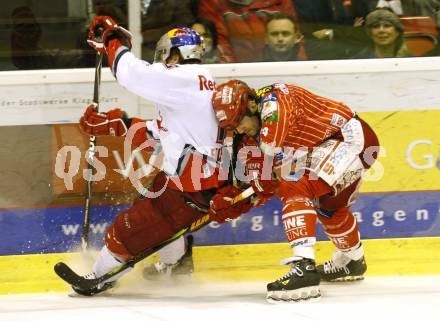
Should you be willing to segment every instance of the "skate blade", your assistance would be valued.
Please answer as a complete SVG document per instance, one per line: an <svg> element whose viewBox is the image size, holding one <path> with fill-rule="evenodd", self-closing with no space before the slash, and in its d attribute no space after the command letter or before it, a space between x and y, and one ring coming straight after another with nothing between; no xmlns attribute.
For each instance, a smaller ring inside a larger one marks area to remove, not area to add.
<svg viewBox="0 0 440 321"><path fill-rule="evenodd" d="M346 276L342 277L332 280L322 280L324 281L332 283L353 282L360 281L364 280L364 276L360 275L362 276Z"/></svg>
<svg viewBox="0 0 440 321"><path fill-rule="evenodd" d="M177 283L175 284L192 282L193 278L192 273L190 274L182 274L168 275L160 274L162 275L148 276L143 276L144 280L148 282L155 283L164 283L162 282L169 283Z"/></svg>
<svg viewBox="0 0 440 321"><path fill-rule="evenodd" d="M114 288L110 288L112 289L105 290L89 296L80 294L74 291L68 293L67 296L71 298L78 298L85 299L89 299L93 297L108 297L113 295L114 293Z"/></svg>
<svg viewBox="0 0 440 321"><path fill-rule="evenodd" d="M295 302L305 302L303 301L312 302L319 301L321 294L319 286L310 286L312 287L307 287L299 289L294 290L272 291L268 291L266 299L269 303Z"/></svg>

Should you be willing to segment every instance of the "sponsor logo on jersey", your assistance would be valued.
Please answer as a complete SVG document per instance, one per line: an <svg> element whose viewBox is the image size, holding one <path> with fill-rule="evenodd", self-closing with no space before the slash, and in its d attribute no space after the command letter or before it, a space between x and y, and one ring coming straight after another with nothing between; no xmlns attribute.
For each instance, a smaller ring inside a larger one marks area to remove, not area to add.
<svg viewBox="0 0 440 321"><path fill-rule="evenodd" d="M232 101L232 95L233 91L231 87L229 87L225 86L222 91L221 94L221 99L222 104L230 104Z"/></svg>
<svg viewBox="0 0 440 321"><path fill-rule="evenodd" d="M263 119L263 121L268 122L277 122L279 118L278 117L278 112L274 112L274 113L270 115Z"/></svg>
<svg viewBox="0 0 440 321"><path fill-rule="evenodd" d="M331 124L338 127L342 127L346 122L346 119L340 115L336 114L333 114L331 122Z"/></svg>
<svg viewBox="0 0 440 321"><path fill-rule="evenodd" d="M265 102L271 101L275 101L275 102L277 101L277 97L276 94L272 93L264 97L261 101L261 106L263 106Z"/></svg>
<svg viewBox="0 0 440 321"><path fill-rule="evenodd" d="M199 87L200 91L206 90L211 91L213 91L215 88L215 82L209 79L209 81L205 76L201 75L198 75L199 81Z"/></svg>
<svg viewBox="0 0 440 321"><path fill-rule="evenodd" d="M267 86L257 90L256 93L257 97L260 98L261 98L273 90L273 86Z"/></svg>
<svg viewBox="0 0 440 321"><path fill-rule="evenodd" d="M274 122L278 121L278 103L277 105L276 99L273 99L268 97L266 98L270 99L263 102L262 103L261 117L263 121L270 121Z"/></svg>

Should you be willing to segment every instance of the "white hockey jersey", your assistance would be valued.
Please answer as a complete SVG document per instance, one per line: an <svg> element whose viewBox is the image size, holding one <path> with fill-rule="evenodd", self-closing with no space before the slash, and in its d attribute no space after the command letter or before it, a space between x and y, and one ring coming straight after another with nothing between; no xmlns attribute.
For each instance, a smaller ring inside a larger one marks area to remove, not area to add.
<svg viewBox="0 0 440 321"><path fill-rule="evenodd" d="M147 127L161 143L164 156L164 171L171 176L180 176L188 160L188 151L197 151L206 159L214 160L221 145L217 142L219 130L217 121L211 104L211 100L215 85L212 75L207 68L198 64L172 65L165 65L161 63L150 64L137 58L130 51L126 51L118 58L113 70L118 82L129 91L154 103L156 107L156 120L147 122Z"/></svg>

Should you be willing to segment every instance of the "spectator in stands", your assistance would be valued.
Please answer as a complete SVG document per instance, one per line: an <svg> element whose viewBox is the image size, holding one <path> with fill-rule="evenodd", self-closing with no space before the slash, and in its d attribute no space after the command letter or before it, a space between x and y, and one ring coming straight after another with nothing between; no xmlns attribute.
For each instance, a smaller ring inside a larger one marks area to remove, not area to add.
<svg viewBox="0 0 440 321"><path fill-rule="evenodd" d="M397 15L402 16L429 16L433 18L435 22L438 30L440 27L440 0L407 0L403 1L399 0L378 0L376 4L376 8L389 8L393 10Z"/></svg>
<svg viewBox="0 0 440 321"><path fill-rule="evenodd" d="M376 8L388 8L392 10L395 13L400 16L403 15L402 4L400 0L378 0L376 4Z"/></svg>
<svg viewBox="0 0 440 321"><path fill-rule="evenodd" d="M19 69L43 69L66 68L87 67L87 63L84 59L82 51L78 49L66 50L42 48L40 43L42 35L42 29L31 9L26 6L21 6L14 9L12 13L11 52L11 59L13 64Z"/></svg>
<svg viewBox="0 0 440 321"><path fill-rule="evenodd" d="M125 12L116 4L116 0L93 0L94 10L95 15L98 16L109 16L113 18L117 23L125 28L129 27L128 26L127 22L127 16Z"/></svg>
<svg viewBox="0 0 440 321"><path fill-rule="evenodd" d="M95 63L96 51L91 48L87 42L88 32L89 26L92 19L96 16L109 16L113 18L119 25L125 28L128 28L128 21L126 11L122 9L121 4L118 3L117 0L93 0L93 8L94 12L89 18L84 27L84 31L80 34L77 40L77 48L82 50L82 54L84 65L89 67L93 67ZM104 58L103 65L106 66L107 62Z"/></svg>
<svg viewBox="0 0 440 321"><path fill-rule="evenodd" d="M79 32L76 45L76 49L50 49L41 47L42 28L30 7L26 6L21 6L14 9L11 15L12 21L11 44L11 59L13 64L19 69L45 69L70 68L93 67L95 63L96 52L87 44L87 38L89 21L83 32ZM127 26L127 16L116 4L115 0L93 0L93 7L95 15L104 15L111 16L119 24L123 26Z"/></svg>
<svg viewBox="0 0 440 321"><path fill-rule="evenodd" d="M438 20L440 13L440 0L407 0L403 1L399 0L378 0L376 4L376 8L385 8L387 7L393 10L397 15L402 16L430 16Z"/></svg>
<svg viewBox="0 0 440 321"><path fill-rule="evenodd" d="M265 39L265 46L262 53L261 61L288 61L307 60L308 58L304 44L303 37L296 27L295 23L289 15L282 13L278 13L271 17L266 24Z"/></svg>
<svg viewBox="0 0 440 321"><path fill-rule="evenodd" d="M393 11L386 8L380 8L373 11L367 15L365 23L366 32L371 41L369 46L365 48L352 58L383 58L406 57L410 57L412 56L404 41L403 34L403 26L398 16Z"/></svg>
<svg viewBox="0 0 440 321"><path fill-rule="evenodd" d="M184 26L188 26L195 18L192 13L191 9L192 1L190 0L141 0L142 20L142 34L143 38L142 59L149 61L153 61L156 44L160 37L166 32L174 28Z"/></svg>
<svg viewBox="0 0 440 321"><path fill-rule="evenodd" d="M440 56L440 46L438 43L434 48L422 54L421 56L426 57Z"/></svg>
<svg viewBox="0 0 440 321"><path fill-rule="evenodd" d="M199 9L200 5L200 1L202 0L193 0L189 1L192 3L190 5L191 11L194 17L198 17Z"/></svg>
<svg viewBox="0 0 440 321"><path fill-rule="evenodd" d="M125 28L129 27L128 26L127 21L127 16L125 12L117 5L115 0L93 0L93 7L95 11L95 15L100 16L109 16L113 18L118 24L119 25Z"/></svg>
<svg viewBox="0 0 440 321"><path fill-rule="evenodd" d="M202 64L216 64L222 62L217 49L218 39L217 31L212 21L202 18L197 18L190 26L191 29L195 31L201 36L203 37L205 45L205 53L202 59Z"/></svg>
<svg viewBox="0 0 440 321"><path fill-rule="evenodd" d="M292 0L297 12L299 24L301 25L301 30L309 47L308 54L313 56L316 59L337 59L348 58L364 47L367 40L362 28L358 28L363 24L366 15L375 8L370 0Z"/></svg>
<svg viewBox="0 0 440 321"><path fill-rule="evenodd" d="M291 16L292 20L296 22L296 13L291 0L201 0L199 10L199 16L213 21L216 27L218 34L218 48L222 61L233 62L250 62L258 60L259 55L254 54L262 51L264 44L265 25L270 16L278 12L282 12Z"/></svg>

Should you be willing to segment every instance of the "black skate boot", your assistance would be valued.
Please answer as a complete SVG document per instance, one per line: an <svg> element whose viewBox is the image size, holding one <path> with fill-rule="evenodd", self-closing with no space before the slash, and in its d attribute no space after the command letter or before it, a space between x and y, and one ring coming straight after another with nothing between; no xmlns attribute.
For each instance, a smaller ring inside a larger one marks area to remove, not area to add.
<svg viewBox="0 0 440 321"><path fill-rule="evenodd" d="M143 271L143 277L148 280L157 280L167 278L177 277L182 276L191 276L194 269L194 265L192 255L193 240L193 236L189 235L186 239L187 249L185 253L176 263L172 264L166 264L162 262L158 262L152 265L145 267Z"/></svg>
<svg viewBox="0 0 440 321"><path fill-rule="evenodd" d="M328 261L321 265L317 265L317 269L320 274L323 281L332 282L344 282L364 280L363 274L367 271L367 265L363 256L360 260L354 260L348 259L343 262L338 262L338 260L333 259Z"/></svg>
<svg viewBox="0 0 440 321"><path fill-rule="evenodd" d="M267 284L267 299L270 302L285 301L299 302L298 301L320 298L321 294L319 288L320 280L320 276L316 269L314 260L305 258L290 258L283 262L285 265L291 264L291 270L285 275L274 282Z"/></svg>
<svg viewBox="0 0 440 321"><path fill-rule="evenodd" d="M93 296L97 294L105 291L109 289L114 287L116 283L116 281L112 281L114 282L106 282L95 287L91 289L85 290L80 289L74 286L71 287L74 291L74 292L82 296ZM95 279L96 277L95 273L92 272L84 276L84 278L91 279Z"/></svg>

